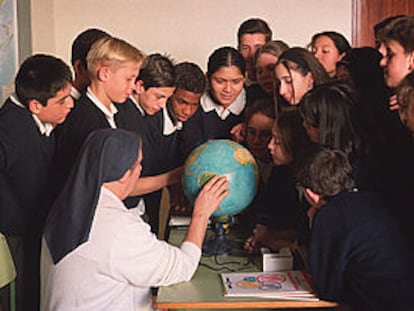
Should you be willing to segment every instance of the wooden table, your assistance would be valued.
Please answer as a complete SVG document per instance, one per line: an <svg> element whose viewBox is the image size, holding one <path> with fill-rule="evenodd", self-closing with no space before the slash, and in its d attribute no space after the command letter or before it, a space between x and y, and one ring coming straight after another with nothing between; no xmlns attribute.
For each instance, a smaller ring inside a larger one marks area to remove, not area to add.
<svg viewBox="0 0 414 311"><path fill-rule="evenodd" d="M245 256L218 256L202 257L200 265L191 281L181 283L169 286L159 288L154 307L161 309L234 309L238 310L243 309L254 309L309 308L334 308L338 304L325 301L293 301L258 298L228 298L224 297L224 291L220 276L220 272L253 271L261 271L261 267L258 258L252 259ZM170 242L178 245L184 236L184 231L172 230L170 237Z"/></svg>

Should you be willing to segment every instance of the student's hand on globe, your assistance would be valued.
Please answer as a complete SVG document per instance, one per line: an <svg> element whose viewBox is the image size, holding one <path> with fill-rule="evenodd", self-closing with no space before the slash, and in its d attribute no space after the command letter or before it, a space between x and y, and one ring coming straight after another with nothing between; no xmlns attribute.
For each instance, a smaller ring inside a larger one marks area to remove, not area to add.
<svg viewBox="0 0 414 311"><path fill-rule="evenodd" d="M243 142L245 139L245 124L243 123L239 123L232 128L230 132L231 135L233 140L239 143Z"/></svg>
<svg viewBox="0 0 414 311"><path fill-rule="evenodd" d="M223 176L214 175L203 187L197 197L195 201L193 213L193 217L200 215L210 217L213 212L218 208L220 204L229 192L228 186L229 184L227 177Z"/></svg>

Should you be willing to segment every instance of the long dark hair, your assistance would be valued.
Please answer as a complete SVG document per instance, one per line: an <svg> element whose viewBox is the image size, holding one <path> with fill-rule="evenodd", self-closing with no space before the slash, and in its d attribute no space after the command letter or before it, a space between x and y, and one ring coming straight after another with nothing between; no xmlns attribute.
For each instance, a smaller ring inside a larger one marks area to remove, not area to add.
<svg viewBox="0 0 414 311"><path fill-rule="evenodd" d="M289 154L292 160L292 163L294 163L300 153L310 145L311 143L305 129L302 125L302 118L297 110L287 111L281 112L275 122L275 126L278 130L281 139L281 143L283 147L287 154Z"/></svg>
<svg viewBox="0 0 414 311"><path fill-rule="evenodd" d="M346 83L332 82L315 87L305 95L302 103L299 107L299 111L303 119L319 129L319 144L334 149L342 150L347 156L352 157L363 152L361 139L356 121L356 99L353 91Z"/></svg>
<svg viewBox="0 0 414 311"><path fill-rule="evenodd" d="M326 82L330 80L329 75L321 64L316 58L313 54L304 48L300 47L292 47L283 52L280 56L275 66L281 64L288 70L290 77L292 70L296 71L305 77L311 71L314 83L314 86L319 85ZM281 99L279 93L277 92L275 100L277 104L277 110L279 111L283 110L281 106L285 106L286 102Z"/></svg>

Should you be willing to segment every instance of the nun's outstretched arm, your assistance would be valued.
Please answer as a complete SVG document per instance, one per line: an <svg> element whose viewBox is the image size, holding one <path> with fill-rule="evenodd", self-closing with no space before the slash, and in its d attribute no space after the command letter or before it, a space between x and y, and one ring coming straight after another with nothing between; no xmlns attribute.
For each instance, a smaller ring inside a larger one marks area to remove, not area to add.
<svg viewBox="0 0 414 311"><path fill-rule="evenodd" d="M183 167L179 167L172 170L162 174L154 176L148 176L140 177L137 181L133 189L130 194L130 196L136 196L150 193L158 190L164 187L175 184L180 182L183 170Z"/></svg>
<svg viewBox="0 0 414 311"><path fill-rule="evenodd" d="M185 240L193 243L201 249L204 238L209 217L218 208L220 204L229 192L228 185L229 183L227 178L216 175L209 181L205 184L195 201L191 220Z"/></svg>

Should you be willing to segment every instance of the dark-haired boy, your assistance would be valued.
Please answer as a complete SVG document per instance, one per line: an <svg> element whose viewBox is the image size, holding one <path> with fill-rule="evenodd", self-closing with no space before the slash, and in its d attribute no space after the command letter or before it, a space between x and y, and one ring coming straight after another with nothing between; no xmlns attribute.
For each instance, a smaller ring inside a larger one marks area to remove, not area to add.
<svg viewBox="0 0 414 311"><path fill-rule="evenodd" d="M127 105L122 106L129 110L132 106L139 112L138 117L141 119L145 119L145 117L154 115L166 106L167 99L172 95L175 89L175 73L173 61L167 56L162 55L158 53L148 55L145 64L141 69L135 81L135 88L126 103ZM132 114L136 116L136 112Z"/></svg>
<svg viewBox="0 0 414 311"><path fill-rule="evenodd" d="M20 67L15 79L15 93L8 98L0 111L0 230L7 237L17 270L16 291L16 302L17 310L39 310L39 275L40 241L46 216L54 199L53 184L54 180L52 176L55 146L54 128L65 121L67 115L73 107L73 101L70 95L72 76L70 69L63 61L52 56L39 54L27 58Z"/></svg>
<svg viewBox="0 0 414 311"><path fill-rule="evenodd" d="M238 50L242 55L245 60L246 64L247 72L247 78L246 85L252 84L256 82L256 72L254 60L254 56L258 48L264 45L272 39L272 31L266 21L262 19L258 18L252 18L242 22L238 29L237 35L238 45Z"/></svg>
<svg viewBox="0 0 414 311"><path fill-rule="evenodd" d="M151 118L149 125L151 129L148 138L152 147L152 154L153 168L157 174L182 166L185 159L182 158L180 147L180 130L185 126L185 122L193 116L198 109L201 97L205 91L206 79L204 74L197 64L189 62L183 62L175 65L175 72L176 76L175 83L175 90L173 94L167 101L167 106ZM173 208L183 208L189 203L184 199L181 185L170 186L171 202Z"/></svg>
<svg viewBox="0 0 414 311"><path fill-rule="evenodd" d="M380 66L384 68L384 75L385 81L388 87L395 88L402 80L405 76L414 70L414 15L404 16L394 19L386 25L381 35L380 42L379 51L383 56L380 62Z"/></svg>
<svg viewBox="0 0 414 311"><path fill-rule="evenodd" d="M85 92L87 87L90 83L90 79L89 74L87 68L87 63L86 58L89 51L92 45L97 41L102 38L111 36L106 32L96 28L88 28L77 35L74 40L71 47L71 61L74 73L74 77L73 86L71 90L71 95L75 101L80 98L81 94Z"/></svg>
<svg viewBox="0 0 414 311"><path fill-rule="evenodd" d="M385 201L379 195L358 190L352 177L352 168L343 152L315 146L300 163L297 174L299 188L313 207L309 213L311 220L311 227L308 257L313 285L318 295L322 299L350 305L353 310L412 310L413 285L414 279L411 248L403 237L396 223L384 207Z"/></svg>
<svg viewBox="0 0 414 311"><path fill-rule="evenodd" d="M200 103L200 99L205 89L206 81L205 76L200 68L196 64L188 62L183 62L175 65L175 73L176 73L174 93L168 99L166 107L151 118L149 123L152 128L151 133L156 135L149 136L154 140L152 144L157 150L156 154L161 157L154 162L158 164L159 169L164 170L168 170L183 164L180 158L179 153L178 135L180 130L185 126L185 122L193 116L198 109Z"/></svg>
<svg viewBox="0 0 414 311"><path fill-rule="evenodd" d="M146 127L145 131L143 151L144 156L143 165L143 175L152 176L176 170L182 165L179 150L178 134L184 123L197 111L200 99L205 89L205 77L201 69L195 63L184 62L174 66L170 59L159 54L149 55L147 64L141 71L137 81L137 89L134 98L136 107L139 111ZM159 224L159 214L161 195L161 191L157 191L145 196L146 210L153 232L158 232Z"/></svg>
<svg viewBox="0 0 414 311"><path fill-rule="evenodd" d="M135 85L131 95L124 103L116 105L120 116L125 120L125 128L136 132L140 134L143 140L142 180L147 180L150 182L146 185L139 184L133 191L130 197L125 200L126 205L130 208L136 206L140 202L142 193L145 203L146 220L150 223L153 232L157 234L159 223L159 201L161 197L161 189L159 180L157 176L176 176L178 180L182 170L167 172L163 175L157 175L160 170L156 168L156 162L157 152L153 151L156 144L150 138L154 130L156 137L158 134L158 129L153 129L150 124L153 116L166 106L167 99L172 95L175 89L175 74L173 61L167 56L155 53L147 56L145 64L140 70L139 74L135 80Z"/></svg>

